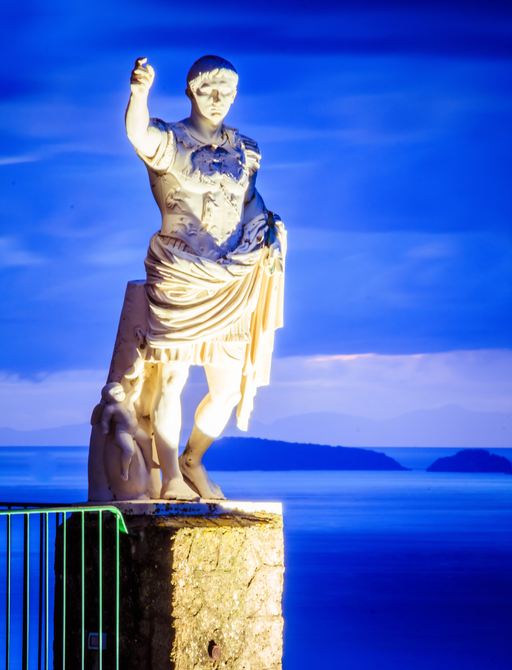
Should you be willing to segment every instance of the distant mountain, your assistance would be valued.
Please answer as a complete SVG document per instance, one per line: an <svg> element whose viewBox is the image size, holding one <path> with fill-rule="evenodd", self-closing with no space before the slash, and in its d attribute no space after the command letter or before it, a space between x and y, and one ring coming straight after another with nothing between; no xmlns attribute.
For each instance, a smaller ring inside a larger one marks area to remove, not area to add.
<svg viewBox="0 0 512 670"><path fill-rule="evenodd" d="M349 444L355 446L373 445L395 447L452 447L461 449L469 447L508 448L512 447L512 414L470 411L455 405L446 405L438 408L409 412L387 419L376 419L333 412L315 413L305 413L278 419L266 425L251 426L251 435L270 439L331 444Z"/></svg>
<svg viewBox="0 0 512 670"><path fill-rule="evenodd" d="M369 470L394 471L408 470L394 459L382 453L368 449L313 444L295 443L254 438L239 438L227 437L218 441L212 449L208 451L205 460L208 469L228 470L232 471L243 470Z"/></svg>
<svg viewBox="0 0 512 670"><path fill-rule="evenodd" d="M52 428L29 430L17 430L9 428L0 428L0 446L84 446L89 444L90 426L87 422L83 424L69 425Z"/></svg>
<svg viewBox="0 0 512 670"><path fill-rule="evenodd" d="M251 423L250 437L282 441L330 445L343 444L358 447L373 445L380 447L449 447L460 449L469 447L512 448L512 414L470 411L454 405L448 405L438 408L406 413L396 417L381 420L332 412L302 414L280 418L268 424L257 420L257 415ZM16 430L9 428L0 428L0 446L52 446L87 445L89 441L90 427L86 422L82 424L35 430ZM186 416L182 433L184 441L192 425L192 416ZM232 424L226 431L227 436L239 437L240 433Z"/></svg>
<svg viewBox="0 0 512 670"><path fill-rule="evenodd" d="M17 430L9 428L0 428L0 446L88 446L90 437L91 427L89 423L84 423L51 428L32 430ZM185 425L182 432L185 437L190 433L191 427Z"/></svg>
<svg viewBox="0 0 512 670"><path fill-rule="evenodd" d="M484 473L492 473L497 472L501 473L512 474L512 462L508 459L502 456L495 455L484 449L465 449L452 456L436 459L426 470L430 472L461 472Z"/></svg>

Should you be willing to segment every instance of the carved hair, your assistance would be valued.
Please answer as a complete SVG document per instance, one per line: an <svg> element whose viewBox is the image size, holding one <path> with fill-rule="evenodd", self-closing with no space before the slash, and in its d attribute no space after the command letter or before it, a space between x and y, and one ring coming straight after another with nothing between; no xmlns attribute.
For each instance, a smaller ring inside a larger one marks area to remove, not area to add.
<svg viewBox="0 0 512 670"><path fill-rule="evenodd" d="M117 382L112 382L107 384L102 388L101 393L101 397L103 401L107 402L113 398L112 393L117 387L119 387L124 390L121 384Z"/></svg>
<svg viewBox="0 0 512 670"><path fill-rule="evenodd" d="M234 66L228 61L221 57L213 55L206 55L195 61L189 70L187 77L187 89L195 92L202 84L205 80L213 78L217 76L221 73L236 86L238 82L238 74Z"/></svg>

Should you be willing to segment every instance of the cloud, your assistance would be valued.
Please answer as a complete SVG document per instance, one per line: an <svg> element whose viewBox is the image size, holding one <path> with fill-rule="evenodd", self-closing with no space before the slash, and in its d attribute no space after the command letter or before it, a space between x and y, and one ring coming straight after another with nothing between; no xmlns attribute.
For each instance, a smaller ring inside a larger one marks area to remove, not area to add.
<svg viewBox="0 0 512 670"><path fill-rule="evenodd" d="M30 378L4 373L0 375L0 405L2 411L0 426L21 430L43 429L51 427L83 423L87 422L93 407L98 401L99 394L105 378L105 372L97 370L69 370L50 374L43 374Z"/></svg>
<svg viewBox="0 0 512 670"><path fill-rule="evenodd" d="M408 412L433 409L453 404L471 411L492 412L506 412L512 410L512 350L477 350L405 355L358 354L354 355L332 355L282 358L275 360L271 386L264 389L258 402L258 414L260 421L266 416L277 418L308 412L336 412L378 419L392 418Z"/></svg>
<svg viewBox="0 0 512 670"><path fill-rule="evenodd" d="M441 423L437 428L437 440L443 429L442 421L446 422L447 445L463 442L466 437L463 416L470 416L474 426L487 429L489 414L503 415L512 409L512 350L482 350L389 356L370 353L357 355L306 356L274 359L271 385L259 390L252 424L256 435L267 425L266 436L272 433L272 424L281 425L280 438L292 438L293 417L300 417L310 436L319 433L318 416L331 416L321 435L324 441L339 442L339 421L336 416L350 417L351 424L375 426L409 415L403 422L402 444L415 444L423 422L427 422L437 415ZM30 378L6 374L0 375L0 406L3 412L0 423L5 428L32 430L87 423L93 406L98 402L100 390L105 380L105 370L69 370ZM183 399L185 425L190 427L195 406L207 390L201 369L194 368Z"/></svg>
<svg viewBox="0 0 512 670"><path fill-rule="evenodd" d="M175 49L190 49L191 44L203 45L202 50L208 52L215 44L236 54L253 53L284 53L317 55L362 54L403 54L429 56L457 57L463 56L509 58L512 54L508 33L499 12L487 13L465 7L456 12L453 7L409 6L384 7L376 3L333 9L332 2L321 12L316 4L313 8L300 7L294 2L273 3L264 10L242 9L239 5L230 12L214 12L209 4L201 9L202 22L197 20L197 12L182 8L177 14L175 8L164 4L154 16L149 15L135 27L124 20L111 35L110 42L119 48L127 44L152 45L153 49L168 48L170 41ZM168 26L169 22L179 23L180 28L170 36Z"/></svg>
<svg viewBox="0 0 512 670"><path fill-rule="evenodd" d="M9 268L33 266L40 265L46 262L46 258L25 248L22 242L14 237L0 237L0 268Z"/></svg>
<svg viewBox="0 0 512 670"><path fill-rule="evenodd" d="M40 154L21 154L20 155L0 156L0 166L8 166L26 163L34 162L40 160Z"/></svg>
<svg viewBox="0 0 512 670"><path fill-rule="evenodd" d="M240 94L227 122L258 140L264 156L257 184L268 206L282 216L289 228L286 328L277 338L280 355L371 351L404 353L451 349L510 346L511 268L509 173L511 104L508 60L477 58L481 44L475 39L471 58L439 58L446 36L453 35L453 56L462 35L479 36L508 35L511 26L491 7L456 12L456 3L416 8L397 2L384 9L375 1L326 13L291 2L221 11L205 5L175 8L163 2L158 11L143 11L135 1L101 8L93 1L76 14L61 0L56 11L37 13L16 24L15 79L23 82L40 62L43 88L0 105L6 131L2 191L5 238L18 242L0 251L4 266L23 268L5 275L12 289L5 297L5 338L19 346L3 353L2 368L29 371L73 365L75 348L83 351L82 366L101 366L112 339L125 281L142 275L147 241L161 219L150 192L144 167L135 157L122 128L130 66L143 47L158 69L150 112L172 121L185 115L189 103L183 92L186 69L202 50L212 48L232 59L240 72ZM416 37L425 57L429 39L436 58L413 57ZM43 282L38 265L45 256L53 260ZM88 341L94 328L95 347Z"/></svg>
<svg viewBox="0 0 512 670"><path fill-rule="evenodd" d="M466 349L508 346L512 273L512 249L509 236L472 233L446 234L411 231L379 233L321 229L312 218L310 228L295 228L289 220L289 238L288 279L285 310L285 329L277 337L279 351L289 354L342 353L359 353L370 350L380 353L408 353L452 349Z"/></svg>

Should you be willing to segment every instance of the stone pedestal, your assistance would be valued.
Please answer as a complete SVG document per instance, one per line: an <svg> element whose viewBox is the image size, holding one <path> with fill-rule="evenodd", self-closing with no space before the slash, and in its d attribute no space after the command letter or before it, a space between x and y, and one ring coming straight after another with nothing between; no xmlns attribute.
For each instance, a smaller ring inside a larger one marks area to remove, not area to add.
<svg viewBox="0 0 512 670"><path fill-rule="evenodd" d="M169 503L153 501L116 503L124 515L129 533L121 537L120 666L123 670L203 670L215 668L228 668L234 670L277 670L281 668L283 620L281 606L284 567L282 513L280 503L251 503L226 501L218 504L198 503ZM67 588L68 612L66 667L79 668L81 649L77 638L81 581L77 570L73 571L73 544L78 539L71 520L67 528L69 549ZM91 542L87 549L87 633L97 630L97 590L89 586L97 583L97 564ZM103 668L114 668L115 619L105 611L103 624L106 635L106 648L103 652ZM107 576L108 566L115 566L114 546L105 533L103 578L105 602L112 597L113 575ZM99 651L88 650L86 668L97 668ZM95 528L87 528L87 537L96 538Z"/></svg>

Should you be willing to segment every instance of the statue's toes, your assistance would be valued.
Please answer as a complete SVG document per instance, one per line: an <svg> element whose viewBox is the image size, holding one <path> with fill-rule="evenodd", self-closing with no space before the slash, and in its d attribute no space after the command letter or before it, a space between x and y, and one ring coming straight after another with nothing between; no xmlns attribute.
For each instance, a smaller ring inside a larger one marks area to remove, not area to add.
<svg viewBox="0 0 512 670"><path fill-rule="evenodd" d="M225 500L226 498L222 490L218 485L213 482L210 482L211 493L210 497L214 499L216 499Z"/></svg>
<svg viewBox="0 0 512 670"><path fill-rule="evenodd" d="M198 494L181 479L175 479L170 481L162 487L161 494L161 498L167 500L176 500L197 501L199 498Z"/></svg>

